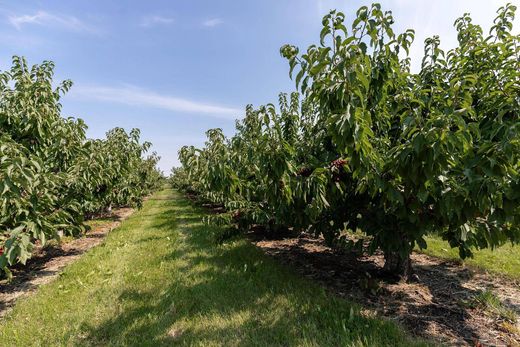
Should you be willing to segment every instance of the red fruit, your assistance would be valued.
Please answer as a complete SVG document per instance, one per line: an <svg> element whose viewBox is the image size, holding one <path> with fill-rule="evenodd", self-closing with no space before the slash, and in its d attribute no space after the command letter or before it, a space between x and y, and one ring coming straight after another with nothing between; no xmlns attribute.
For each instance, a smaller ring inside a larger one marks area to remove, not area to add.
<svg viewBox="0 0 520 347"><path fill-rule="evenodd" d="M308 177L312 174L313 170L311 168L305 167L301 167L303 168L300 168L297 174L300 176L307 177Z"/></svg>
<svg viewBox="0 0 520 347"><path fill-rule="evenodd" d="M343 167L347 162L346 160L340 158L340 159L335 160L331 162L331 167L334 167L339 169Z"/></svg>
<svg viewBox="0 0 520 347"><path fill-rule="evenodd" d="M237 210L232 213L232 217L235 221L240 219L242 215L241 211L239 210Z"/></svg>
<svg viewBox="0 0 520 347"><path fill-rule="evenodd" d="M342 181L345 177L346 173L345 172L344 165L346 165L347 161L343 159L339 158L340 159L335 160L330 163L330 168L332 172L332 178L334 182L338 182Z"/></svg>

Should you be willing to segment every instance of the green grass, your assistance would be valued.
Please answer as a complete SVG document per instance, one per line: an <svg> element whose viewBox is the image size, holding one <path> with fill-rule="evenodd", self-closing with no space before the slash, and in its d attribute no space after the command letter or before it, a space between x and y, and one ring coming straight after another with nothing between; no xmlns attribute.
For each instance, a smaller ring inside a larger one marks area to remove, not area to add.
<svg viewBox="0 0 520 347"><path fill-rule="evenodd" d="M298 276L264 255L247 241L241 239L219 246L212 242L207 227L201 223L202 211L193 207L177 193L165 189L147 201L143 209L137 212L110 234L102 245L94 248L77 261L69 266L57 280L40 288L35 295L20 300L4 321L0 322L0 341L2 346L98 346L102 345L137 346L299 346L405 346L420 344L406 336L398 326L382 319L365 317L359 314L359 308L346 301L327 294L322 288Z"/></svg>
<svg viewBox="0 0 520 347"><path fill-rule="evenodd" d="M517 319L517 315L515 311L505 306L502 302L490 289L478 292L471 301L466 304L472 307L478 307L484 310L490 314L494 315L500 318L511 322L516 323Z"/></svg>
<svg viewBox="0 0 520 347"><path fill-rule="evenodd" d="M520 279L520 246L514 246L507 244L494 250L486 249L476 251L473 258L468 258L464 260L465 264L492 272L498 274L505 275L512 278ZM426 237L428 248L422 251L423 253L434 256L452 260L459 260L458 248L451 248L447 242L435 236Z"/></svg>

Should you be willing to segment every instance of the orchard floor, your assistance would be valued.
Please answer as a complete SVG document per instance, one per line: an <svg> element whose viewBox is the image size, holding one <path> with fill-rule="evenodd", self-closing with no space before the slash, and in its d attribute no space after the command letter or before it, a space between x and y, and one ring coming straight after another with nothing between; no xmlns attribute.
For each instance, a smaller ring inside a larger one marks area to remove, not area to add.
<svg viewBox="0 0 520 347"><path fill-rule="evenodd" d="M146 201L143 208L133 214L116 229L109 233L103 241L63 269L54 281L42 285L31 295L19 299L13 309L0 320L0 346L167 346L171 345L202 346L397 346L426 345L417 339L410 338L398 324L377 316L373 312L324 289L321 285L298 274L295 270L266 255L246 239L239 239L216 247L210 236L211 228L203 225L201 220L205 212L192 206L190 202L172 190L163 190Z"/></svg>
<svg viewBox="0 0 520 347"><path fill-rule="evenodd" d="M305 277L318 283L337 296L363 305L367 316L384 316L398 323L414 335L439 343L456 346L466 345L475 346L520 346L520 282L518 278L502 276L473 267L464 265L459 261L450 260L419 253L411 254L417 280L410 283L401 283L389 280L380 272L384 262L382 254L368 255L338 254L325 245L323 240L305 236L277 240L252 238L254 243L261 249L275 259L293 269Z"/></svg>

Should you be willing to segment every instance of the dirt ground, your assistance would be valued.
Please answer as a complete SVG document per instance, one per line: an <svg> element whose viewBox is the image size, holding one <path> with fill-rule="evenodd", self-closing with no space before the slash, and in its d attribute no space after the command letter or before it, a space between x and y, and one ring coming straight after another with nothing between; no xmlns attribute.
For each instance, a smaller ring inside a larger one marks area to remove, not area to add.
<svg viewBox="0 0 520 347"><path fill-rule="evenodd" d="M520 316L520 282L504 278L464 266L456 262L448 261L418 253L411 255L417 280L412 283L401 283L382 278L381 271L384 260L382 254L356 256L352 254L335 252L325 245L323 241L306 235L278 240L260 240L256 237L251 238L254 243L269 255L290 266L303 275L316 281L337 295L357 302L364 308L363 313L367 315L383 315L403 326L414 335L450 345L463 346L520 346L520 324L506 319L481 307L468 304L475 301L475 294L485 290L491 290L507 308L513 310Z"/></svg>
<svg viewBox="0 0 520 347"><path fill-rule="evenodd" d="M5 280L0 281L0 318L10 311L16 300L33 292L42 284L48 283L58 276L59 272L68 264L74 261L89 249L101 243L107 234L115 228L134 211L130 208L113 209L110 217L111 221L98 227L93 228L82 237L59 245L44 248L38 247L32 257L25 266L17 266L12 269L13 277L10 283Z"/></svg>

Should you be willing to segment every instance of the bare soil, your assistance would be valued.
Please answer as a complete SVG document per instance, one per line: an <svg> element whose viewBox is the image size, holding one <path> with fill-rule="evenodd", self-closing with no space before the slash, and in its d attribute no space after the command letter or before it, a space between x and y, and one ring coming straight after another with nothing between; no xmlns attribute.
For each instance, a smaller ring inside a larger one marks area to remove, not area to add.
<svg viewBox="0 0 520 347"><path fill-rule="evenodd" d="M113 210L110 216L111 220L98 227L93 228L80 238L54 246L44 247L37 247L32 257L25 266L16 266L12 269L13 277L11 281L3 280L0 281L0 318L6 315L13 306L17 299L35 292L39 286L50 282L55 279L64 267L78 258L88 250L102 242L108 233L118 226L125 219L135 211L131 208L120 208Z"/></svg>
<svg viewBox="0 0 520 347"><path fill-rule="evenodd" d="M369 255L335 251L325 245L323 239L317 239L307 235L276 240L268 239L259 240L258 235L251 238L254 243L266 253L295 269L303 275L316 281L335 294L357 302L364 307L363 314L385 316L403 326L414 335L445 344L460 346L520 346L520 323L509 321L490 311L474 305L469 305L478 293L485 290L491 290L509 309L514 310L520 317L520 282L468 267L459 262L448 261L418 253L411 255L416 279L412 284L389 280L381 271L384 261L383 254Z"/></svg>

